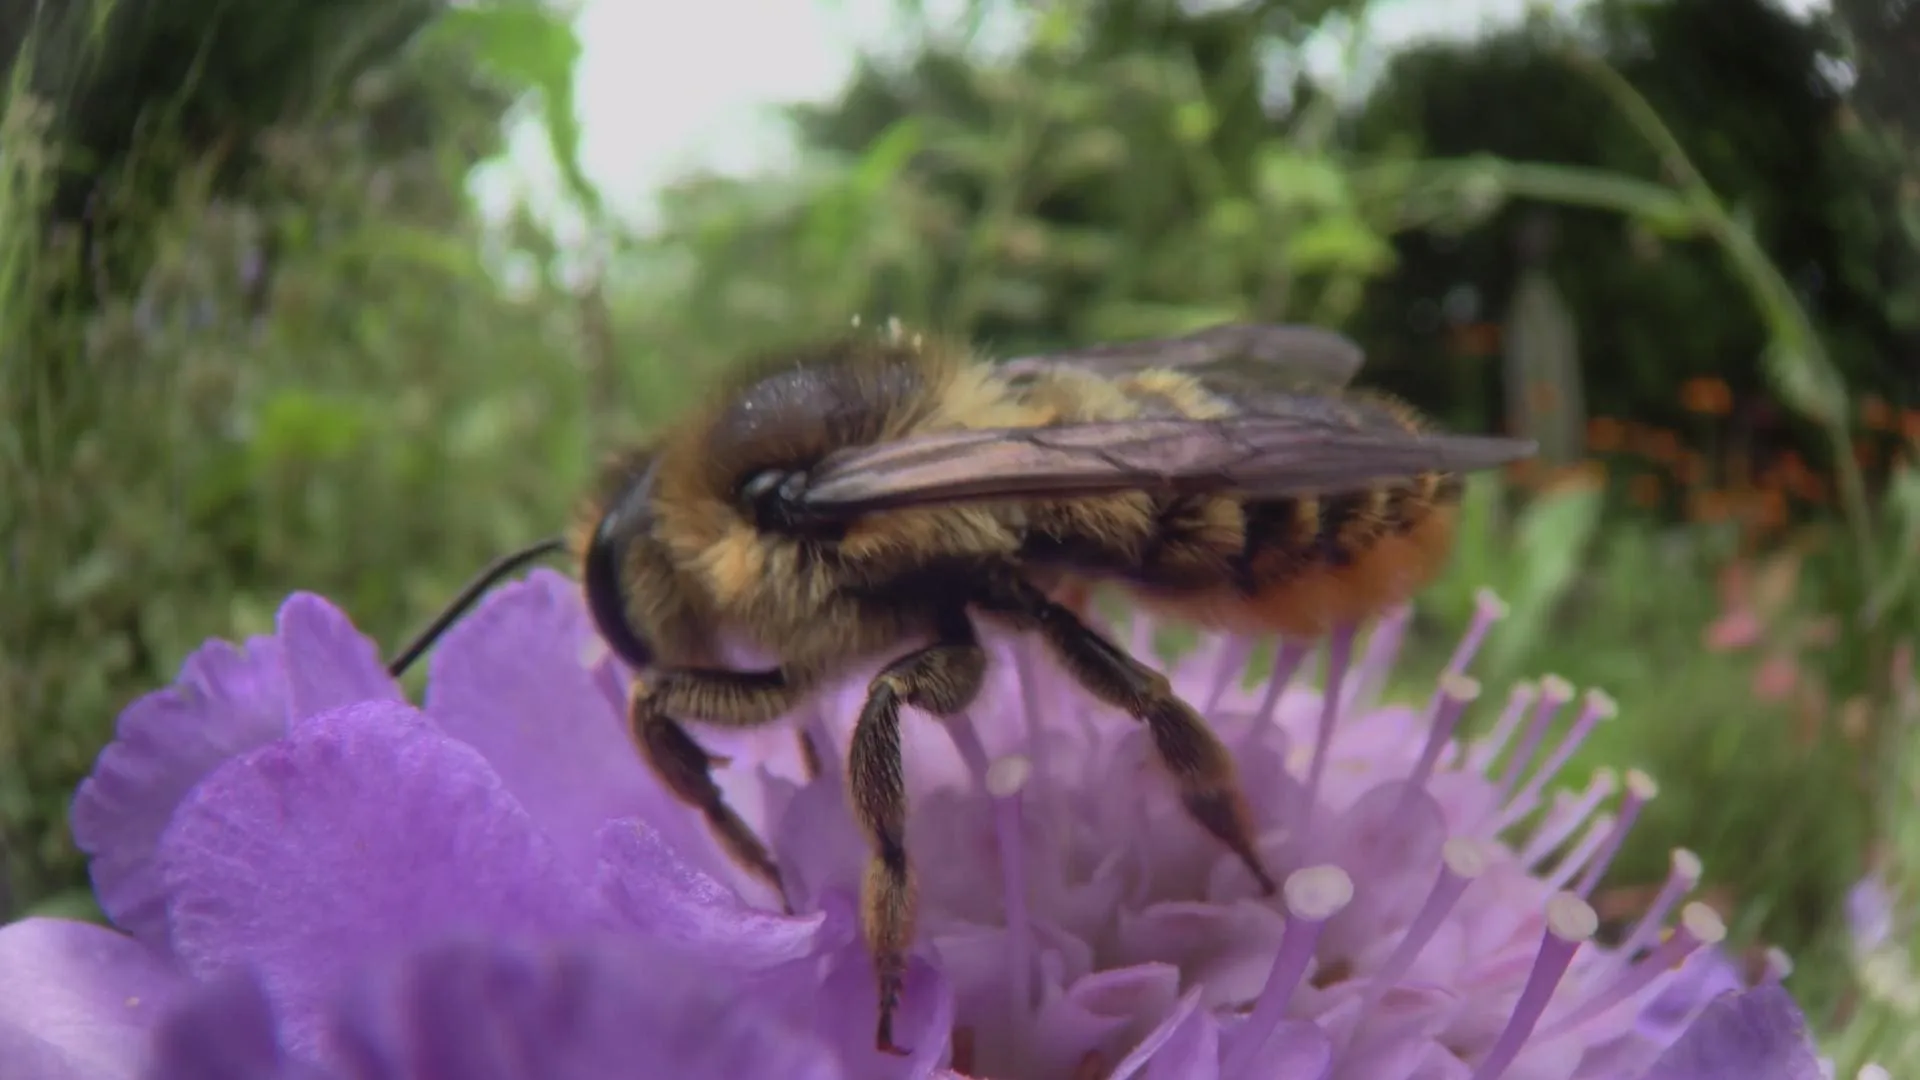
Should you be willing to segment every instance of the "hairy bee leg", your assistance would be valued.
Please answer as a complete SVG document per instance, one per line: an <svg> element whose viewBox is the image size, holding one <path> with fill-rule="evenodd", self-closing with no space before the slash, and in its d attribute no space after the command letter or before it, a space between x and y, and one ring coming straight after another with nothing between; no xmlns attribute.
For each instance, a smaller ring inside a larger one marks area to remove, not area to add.
<svg viewBox="0 0 1920 1080"><path fill-rule="evenodd" d="M1174 693L1166 677L1142 664L1023 579L1011 576L995 582L987 596L980 598L981 607L1041 634L1074 678L1099 700L1125 711L1147 725L1157 753L1172 774L1189 814L1240 858L1267 894L1276 888L1255 847L1251 813L1229 752L1193 709Z"/></svg>
<svg viewBox="0 0 1920 1080"><path fill-rule="evenodd" d="M862 883L861 926L874 960L880 995L875 1047L885 1053L906 1054L893 1040L893 1017L901 997L907 948L911 945L917 904L914 879L905 844L906 799L899 722L902 702L939 717L955 715L971 704L983 684L986 658L964 616L957 616L941 630L941 641L893 661L874 678L853 733L849 754L849 794L856 817L868 837L873 853Z"/></svg>
<svg viewBox="0 0 1920 1080"><path fill-rule="evenodd" d="M779 872L764 844L727 804L709 772L715 760L672 717L676 715L719 727L742 729L768 724L796 706L804 690L779 671L671 670L661 673L651 686L635 681L630 698L628 719L648 765L676 797L700 810L730 856L784 895Z"/></svg>

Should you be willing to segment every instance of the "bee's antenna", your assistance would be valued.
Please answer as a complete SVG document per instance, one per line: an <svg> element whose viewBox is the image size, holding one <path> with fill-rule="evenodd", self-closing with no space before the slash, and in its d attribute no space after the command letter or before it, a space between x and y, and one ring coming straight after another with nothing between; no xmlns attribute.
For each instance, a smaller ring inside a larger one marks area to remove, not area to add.
<svg viewBox="0 0 1920 1080"><path fill-rule="evenodd" d="M500 557L472 579L438 616L388 663L388 672L397 679L444 634L446 630L492 586L527 563L567 549L564 537L552 537Z"/></svg>

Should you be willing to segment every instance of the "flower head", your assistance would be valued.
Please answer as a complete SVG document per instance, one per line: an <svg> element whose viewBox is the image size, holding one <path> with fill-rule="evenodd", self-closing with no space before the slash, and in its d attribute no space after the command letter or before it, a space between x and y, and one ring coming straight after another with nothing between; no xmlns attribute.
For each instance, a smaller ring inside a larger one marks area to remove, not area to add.
<svg viewBox="0 0 1920 1080"><path fill-rule="evenodd" d="M134 703L74 805L102 907L124 933L43 920L0 929L0 1063L46 1057L48 1077L602 1076L615 1060L643 1075L917 1078L957 1074L986 1077L1640 1078L1717 1030L1704 1019L1752 1002L1715 948L1725 929L1706 906L1684 903L1701 867L1679 851L1668 884L1618 948L1599 945L1588 897L1655 786L1645 775L1602 772L1581 791L1556 791L1555 776L1612 703L1551 678L1513 692L1487 738L1463 743L1454 732L1481 692L1465 671L1500 609L1489 598L1424 707L1376 704L1407 619L1395 612L1364 643L1340 634L1329 643L1326 692L1293 684L1309 650L1283 645L1271 680L1241 685L1253 643L1226 639L1171 664L1168 676L1234 748L1279 893L1263 897L1242 866L1185 815L1137 726L1096 706L1024 640L989 637L995 675L976 707L946 725L911 716L903 731L922 922L895 1031L907 1058L874 1051L875 979L854 916L865 850L847 807L840 756L824 752L813 776L792 735L843 750L869 672L859 672L786 726L702 740L726 760L722 787L777 855L786 897L776 897L726 859L694 811L671 798L632 751L621 709L628 676L595 640L572 583L545 572L495 593L436 652L423 708L404 702L367 641L318 598L291 598L272 637L197 653L175 687ZM68 991L42 1002L5 976L23 956ZM1152 626L1131 631L1144 656Z"/></svg>

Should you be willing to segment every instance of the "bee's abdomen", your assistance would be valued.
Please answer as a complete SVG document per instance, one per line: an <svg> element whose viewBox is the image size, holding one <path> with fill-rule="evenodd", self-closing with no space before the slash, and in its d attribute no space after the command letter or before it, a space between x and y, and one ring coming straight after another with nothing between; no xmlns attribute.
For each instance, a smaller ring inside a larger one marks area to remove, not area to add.
<svg viewBox="0 0 1920 1080"><path fill-rule="evenodd" d="M1296 637L1318 637L1337 627L1355 625L1409 598L1438 574L1451 550L1455 509L1461 485L1457 477L1427 474L1353 493L1266 500L1244 504L1245 534L1242 550L1230 560L1232 582L1206 589L1147 589L1143 599L1155 607L1204 627L1247 633L1274 633Z"/></svg>

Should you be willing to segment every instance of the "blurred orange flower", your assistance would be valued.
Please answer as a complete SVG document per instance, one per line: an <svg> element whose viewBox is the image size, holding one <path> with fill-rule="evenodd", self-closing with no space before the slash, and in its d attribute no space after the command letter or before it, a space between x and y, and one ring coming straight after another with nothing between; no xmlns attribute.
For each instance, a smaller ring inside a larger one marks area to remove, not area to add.
<svg viewBox="0 0 1920 1080"><path fill-rule="evenodd" d="M1614 452L1621 448L1625 440L1625 429L1619 420L1609 417L1596 417L1588 421L1586 431L1587 443L1590 450L1597 452Z"/></svg>
<svg viewBox="0 0 1920 1080"><path fill-rule="evenodd" d="M1716 377L1696 377L1685 380L1680 389L1680 396L1683 407L1693 413L1714 416L1724 416L1731 412L1732 404L1731 390L1723 380Z"/></svg>

